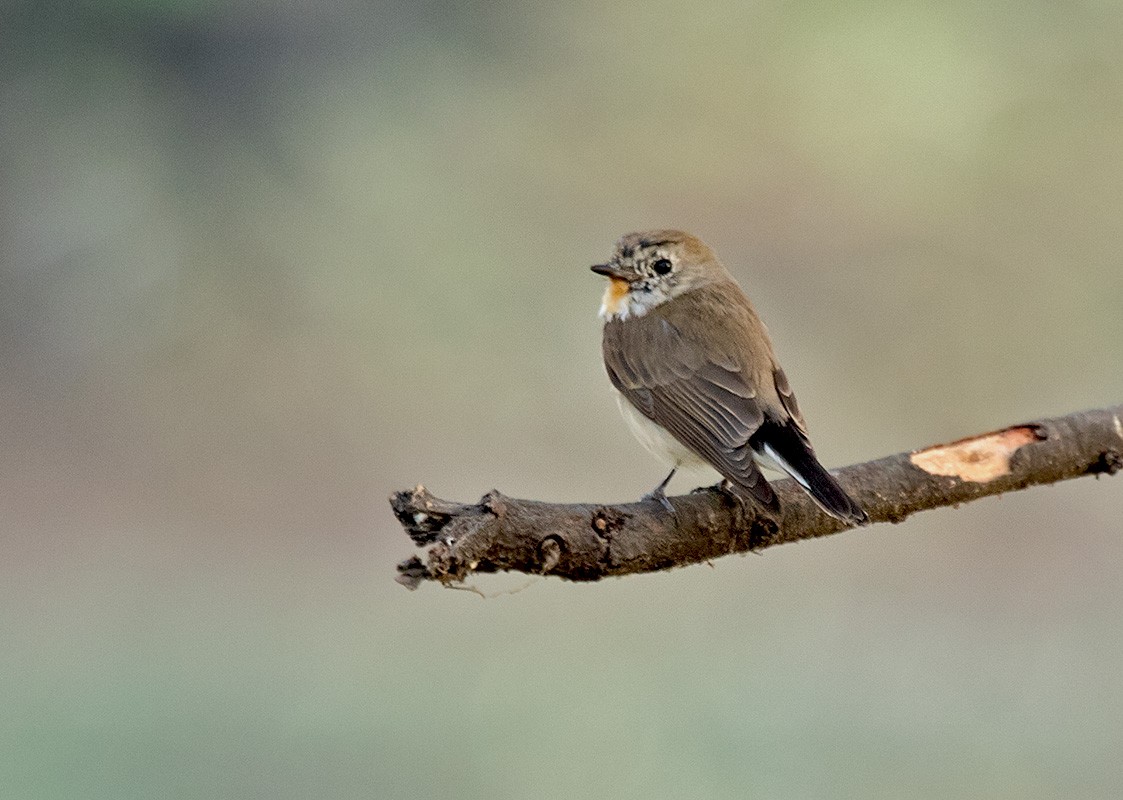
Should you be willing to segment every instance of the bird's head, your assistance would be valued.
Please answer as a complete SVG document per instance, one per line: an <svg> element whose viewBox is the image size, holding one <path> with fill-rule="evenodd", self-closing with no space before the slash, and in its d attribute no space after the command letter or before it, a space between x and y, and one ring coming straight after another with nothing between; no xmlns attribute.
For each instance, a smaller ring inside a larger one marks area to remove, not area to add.
<svg viewBox="0 0 1123 800"><path fill-rule="evenodd" d="M610 279L602 303L600 314L603 319L626 319L631 316L640 316L655 307L685 292L711 282L728 278L728 274L711 249L696 237L678 230L658 230L625 235L617 243L612 257L607 263L591 266L592 271Z"/></svg>

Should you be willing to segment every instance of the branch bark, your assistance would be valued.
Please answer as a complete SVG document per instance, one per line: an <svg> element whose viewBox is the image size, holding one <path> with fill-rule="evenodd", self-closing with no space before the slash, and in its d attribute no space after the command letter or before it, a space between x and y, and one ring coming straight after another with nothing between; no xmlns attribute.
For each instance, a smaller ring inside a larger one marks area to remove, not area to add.
<svg viewBox="0 0 1123 800"><path fill-rule="evenodd" d="M438 499L422 486L392 495L389 501L400 522L418 546L429 546L425 561L415 555L399 564L397 580L412 589L427 579L453 585L474 572L517 571L583 581L666 569L838 532L848 527L820 511L793 481L785 480L773 483L783 505L779 519L742 506L714 486L673 498L674 517L654 501L616 505L558 504L509 498L494 490L472 505ZM903 453L837 470L837 476L874 522L900 523L913 513L1087 475L1113 474L1123 467L1123 405L1032 422L917 451Z"/></svg>

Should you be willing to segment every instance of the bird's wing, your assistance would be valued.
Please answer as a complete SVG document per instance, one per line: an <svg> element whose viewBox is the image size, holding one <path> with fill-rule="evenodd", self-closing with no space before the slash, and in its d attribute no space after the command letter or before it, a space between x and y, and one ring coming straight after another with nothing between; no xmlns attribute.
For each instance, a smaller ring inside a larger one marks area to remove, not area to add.
<svg viewBox="0 0 1123 800"><path fill-rule="evenodd" d="M654 313L623 322L611 321L605 325L603 348L606 369L614 386L645 416L663 427L681 443L707 461L738 489L771 510L778 508L777 498L755 463L748 441L765 419L753 380L737 358L705 351L668 320Z"/></svg>
<svg viewBox="0 0 1123 800"><path fill-rule="evenodd" d="M809 444L806 424L791 387L783 370L777 366L774 370L773 375L778 395L783 406L789 416L791 421L803 440Z"/></svg>

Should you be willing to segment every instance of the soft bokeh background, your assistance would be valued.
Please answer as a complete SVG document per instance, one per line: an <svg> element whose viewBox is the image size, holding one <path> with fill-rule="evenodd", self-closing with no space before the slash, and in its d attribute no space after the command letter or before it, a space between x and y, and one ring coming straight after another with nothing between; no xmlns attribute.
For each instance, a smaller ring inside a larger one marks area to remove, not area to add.
<svg viewBox="0 0 1123 800"><path fill-rule="evenodd" d="M545 579L490 600L430 586L411 594L392 581L395 563L412 552L384 498L421 480L442 496L471 500L489 489L554 500L632 500L662 476L619 421L598 354L600 281L587 271L624 231L679 226L710 240L747 287L769 323L825 461L838 466L1031 418L1117 402L1123 395L1123 8L1114 3L645 3L241 2L127 0L7 3L0 14L0 617L0 795L19 798L302 797L614 798L869 797L1106 798L1123 792L1122 483L1085 480L673 573L579 586ZM485 593L520 588L522 580L478 580Z"/></svg>

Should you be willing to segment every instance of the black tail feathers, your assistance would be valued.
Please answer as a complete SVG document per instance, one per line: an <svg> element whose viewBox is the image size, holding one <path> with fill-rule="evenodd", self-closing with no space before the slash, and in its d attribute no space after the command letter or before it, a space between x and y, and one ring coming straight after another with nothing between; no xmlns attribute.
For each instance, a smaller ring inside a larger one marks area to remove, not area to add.
<svg viewBox="0 0 1123 800"><path fill-rule="evenodd" d="M826 513L844 522L856 525L868 525L870 521L867 514L846 492L834 477L820 464L805 437L792 425L766 421L750 440L750 445L762 460L790 475Z"/></svg>

